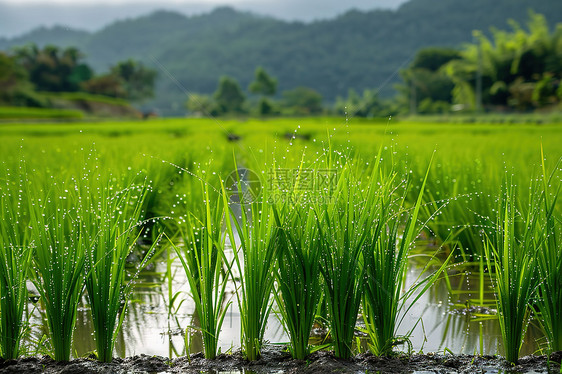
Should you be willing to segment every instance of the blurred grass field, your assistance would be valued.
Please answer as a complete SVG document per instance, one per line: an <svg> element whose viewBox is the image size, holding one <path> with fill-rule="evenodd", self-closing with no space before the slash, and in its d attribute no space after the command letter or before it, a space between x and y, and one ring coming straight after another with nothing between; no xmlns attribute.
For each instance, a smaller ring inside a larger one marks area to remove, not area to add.
<svg viewBox="0 0 562 374"><path fill-rule="evenodd" d="M312 161L328 148L347 154L360 167L368 168L381 145L389 150L382 165L399 164L421 178L431 156L435 153L429 181L429 192L434 199L451 197L458 193L496 192L506 171L515 175L515 180L525 185L539 173L541 161L540 151L542 145L549 167L562 157L562 127L560 123L540 124L461 124L355 120L348 121L340 118L265 119L264 120L156 119L145 121L115 121L47 123L7 123L0 125L0 157L3 168L14 169L22 159L36 181L75 175L80 171L86 158L93 156L104 170L118 174L128 170L136 171L145 170L154 184L168 184L172 179L177 184L180 168L192 171L196 165L201 164L225 176L234 169L234 164L266 173L275 160L277 167L295 167L303 159Z"/></svg>
<svg viewBox="0 0 562 374"><path fill-rule="evenodd" d="M8 123L0 125L1 157L4 164L11 164L23 157L30 166L46 171L71 169L80 159L79 155L94 149L103 166L117 170L130 167L137 169L155 163L153 157L174 163L187 159L204 162L209 159L232 158L231 154L259 163L274 153L286 155L289 159L300 160L302 149L307 148L307 154L312 155L326 146L329 139L331 144L366 160L374 156L381 144L395 148L395 159L415 165L424 163L435 149L436 171L441 166L460 171L470 165L477 165L490 177L511 166L518 175L529 176L540 162L540 150L541 144L549 160L553 161L562 156L562 127L560 123L544 124L466 124L399 122L373 122L365 120L346 121L338 118L305 118L304 119L234 120L194 119L158 119L146 121L122 121L72 122L56 124L30 123Z"/></svg>
<svg viewBox="0 0 562 374"><path fill-rule="evenodd" d="M76 120L84 118L84 114L81 110L62 109L40 108L7 107L0 107L0 120L36 120L40 119L47 120Z"/></svg>
<svg viewBox="0 0 562 374"><path fill-rule="evenodd" d="M13 169L21 159L25 160L28 170L33 170L33 180L44 180L53 175L58 178L79 173L87 157L94 157L104 170L118 174L128 170L146 170L149 178L156 184L175 182L177 187L179 167L192 171L196 165L201 164L225 176L234 169L234 164L266 173L275 160L277 167L295 167L303 159L312 161L328 148L345 153L361 167L368 169L381 145L388 149L383 164L399 164L421 178L431 157L435 153L429 180L429 194L435 199L452 197L454 194L497 191L506 170L524 185L539 173L541 161L540 151L542 145L549 167L562 157L562 123L536 124L485 124L398 122L392 119L383 122L360 119L347 120L339 118L291 118L260 120L222 120L206 119L154 119L146 121L109 121L53 123L12 123L0 125L0 157L3 168Z"/></svg>

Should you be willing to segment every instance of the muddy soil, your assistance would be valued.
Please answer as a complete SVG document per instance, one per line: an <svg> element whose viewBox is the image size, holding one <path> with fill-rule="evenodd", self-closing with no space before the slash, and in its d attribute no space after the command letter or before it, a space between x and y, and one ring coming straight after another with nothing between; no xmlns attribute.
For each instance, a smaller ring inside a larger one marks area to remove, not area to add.
<svg viewBox="0 0 562 374"><path fill-rule="evenodd" d="M205 360L201 354L196 354L171 360L163 357L142 355L122 359L118 358L107 364L99 363L92 358L82 358L63 363L57 362L46 356L41 358L37 357L22 358L17 360L0 360L0 373L62 373L66 374L83 373L205 373L212 374L225 373L267 374L290 373L316 374L335 373L442 373L560 373L560 362L562 352L552 353L549 363L546 356L530 356L522 358L516 366L512 366L503 359L493 356L483 356L428 354L422 355L402 356L391 358L379 358L370 354L359 355L349 360L337 360L331 352L320 351L313 354L305 361L294 360L277 345L265 349L261 359L254 362L245 361L240 352L219 355L216 360Z"/></svg>

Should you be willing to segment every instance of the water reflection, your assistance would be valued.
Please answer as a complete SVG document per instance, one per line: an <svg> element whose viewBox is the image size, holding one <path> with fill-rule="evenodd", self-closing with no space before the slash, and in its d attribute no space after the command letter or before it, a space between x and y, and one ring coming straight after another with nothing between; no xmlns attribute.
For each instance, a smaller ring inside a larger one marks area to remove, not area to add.
<svg viewBox="0 0 562 374"><path fill-rule="evenodd" d="M411 308L402 325L399 329L399 333L404 335L418 323L413 332L411 340L415 352L442 352L447 349L456 354L480 354L487 355L502 354L501 334L498 320L492 315L486 315L487 308L476 308L482 298L486 307L495 308L494 297L489 276L483 277L483 296L480 295L480 278L478 274L468 271L455 274L449 277L450 287L454 292L452 296L448 290L446 281L442 280L436 284ZM529 355L538 351L540 341L545 338L536 323L531 323L527 331L524 344L521 350L521 356ZM406 282L407 286L411 285L418 277L421 271L421 267L411 266ZM466 313L467 309L473 311L478 313Z"/></svg>

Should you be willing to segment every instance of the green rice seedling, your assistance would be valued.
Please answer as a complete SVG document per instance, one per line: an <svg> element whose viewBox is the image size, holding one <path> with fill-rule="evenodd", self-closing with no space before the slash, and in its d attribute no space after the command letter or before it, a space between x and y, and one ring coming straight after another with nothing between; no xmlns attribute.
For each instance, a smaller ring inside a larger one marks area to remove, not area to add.
<svg viewBox="0 0 562 374"><path fill-rule="evenodd" d="M114 182L94 184L102 178L88 178L89 182L86 191L82 193L82 204L81 221L85 251L85 281L88 299L90 305L98 358L102 362L112 362L116 337L122 324L128 300L133 287L133 280L141 269L145 267L159 240L155 241L137 266L136 273L128 278L126 268L126 261L141 234L140 226L144 213L142 209L144 199L148 190L148 186L131 184L120 190Z"/></svg>
<svg viewBox="0 0 562 374"><path fill-rule="evenodd" d="M236 294L240 310L241 326L241 345L246 358L251 361L259 359L261 351L267 320L272 307L271 296L275 279L274 269L278 248L276 241L277 235L277 227L272 204L269 203L269 194L267 188L263 188L260 198L256 201L245 204L244 195L240 181L238 181L238 194L241 204L228 204L226 189L222 187L224 203L229 209L226 215L226 227L234 253L234 266L240 274L239 282L234 278L237 290Z"/></svg>
<svg viewBox="0 0 562 374"><path fill-rule="evenodd" d="M416 222L409 217L405 225L404 236L399 237L399 228L405 224L400 216L404 214L400 205L403 201L396 201L391 183L384 183L376 194L374 199L375 207L369 236L366 241L363 256L363 264L365 271L366 279L363 297L363 317L369 338L369 349L376 355L387 355L392 352L395 341L395 330L402 285L405 274L410 247L414 238L413 228Z"/></svg>
<svg viewBox="0 0 562 374"><path fill-rule="evenodd" d="M303 360L310 353L309 340L322 292L322 288L320 268L320 256L321 252L320 243L317 236L316 218L311 206L307 205L295 207L283 222L278 221L279 231L279 248L277 254L277 290L275 294L284 327L288 334L290 340L289 349L293 358Z"/></svg>
<svg viewBox="0 0 562 374"><path fill-rule="evenodd" d="M217 174L215 166L210 159L204 165L194 162L183 161L165 164L176 172L168 180L168 191L163 191L162 186L166 183L160 182L160 186L156 194L152 194L151 199L157 202L159 215L165 215L168 219L162 221L162 225L169 240L175 243L181 242L183 244L191 242L191 236L196 233L198 238L201 233L200 223L206 220L206 214L205 201L209 200L218 201L219 189L209 185L207 192L209 196L205 197L205 191L201 183L208 183L208 177ZM183 252L183 258L189 265L190 273L196 281L197 294L200 293L199 281L200 277L196 254L200 255L200 249L195 252L190 248L182 245L178 247L187 249ZM168 277L170 285L168 289L169 313L171 313L174 303L182 292L174 294L171 286L171 269L170 252L176 252L176 246L170 245L168 249Z"/></svg>
<svg viewBox="0 0 562 374"><path fill-rule="evenodd" d="M170 240L177 244L178 242L187 243L190 230L189 226L194 220L198 223L203 222L206 216L205 207L201 202L206 200L219 201L220 187L209 185L208 197L204 197L205 191L201 186L202 182L208 183L213 182L212 177L223 173L227 163L228 157L217 161L213 158L208 159L204 164L192 160L200 161L201 157L191 154L192 159L177 159L173 162L164 161L166 173L160 173L157 169L150 173L158 175L155 193L151 193L148 197L151 201L147 208L158 216L163 216L167 218L160 221L163 230ZM196 260L193 252L183 251L184 258L192 263L191 272L197 271ZM171 302L169 306L170 311L173 306L173 302L178 299L180 292L174 295L170 294L168 298ZM176 252L173 246L169 246L170 252ZM170 286L169 293L173 292ZM199 279L196 273L195 279Z"/></svg>
<svg viewBox="0 0 562 374"><path fill-rule="evenodd" d="M36 191L28 192L30 211L31 239L34 246L34 282L40 294L42 302L45 307L51 343L54 349L54 359L58 361L66 361L70 359L72 336L76 321L76 313L84 288L84 283L85 237L80 220L80 209L76 208L74 204L79 201L78 196L79 185L77 181L66 183L54 182L51 192Z"/></svg>
<svg viewBox="0 0 562 374"><path fill-rule="evenodd" d="M363 249L369 230L368 213L373 205L369 198L365 199L361 190L357 187L359 182L353 173L350 166L346 164L339 169L338 181L337 186L333 192L334 203L328 204L319 204L315 207L318 231L318 237L321 247L320 263L329 313L332 339L336 357L347 359L351 356L356 322L361 302L363 286L366 280L364 269L361 263L361 257ZM366 193L369 197L374 195Z"/></svg>
<svg viewBox="0 0 562 374"><path fill-rule="evenodd" d="M205 209L203 218L199 219L195 214L188 215L181 234L185 244L184 250L172 244L182 264L189 282L191 294L195 303L195 312L200 325L203 341L203 346L205 358L212 359L216 358L219 336L226 312L230 303L226 303L226 286L229 279L225 270L226 260L224 252L226 235L223 228L225 210L223 201L221 197L213 197L209 191L209 185L201 179L201 187L203 191Z"/></svg>
<svg viewBox="0 0 562 374"><path fill-rule="evenodd" d="M537 246L541 238L540 226L538 221L539 211L537 204L531 204L527 212L518 211L516 204L515 187L507 180L498 203L497 225L495 234L487 240L484 247L487 259L487 264L494 287L498 316L506 360L512 363L517 362L530 317L530 311L529 304L538 285L537 276L536 258ZM531 203L536 202L538 199L531 199Z"/></svg>
<svg viewBox="0 0 562 374"><path fill-rule="evenodd" d="M377 184L376 196L370 199L377 205L373 210L373 214L370 234L366 242L363 254L363 259L366 279L363 301L363 315L369 339L369 348L374 355L390 355L395 344L401 341L396 337L396 330L403 318L398 317L401 311L405 316L411 307L429 288L445 268L451 256L431 275L420 281L404 292L403 287L411 251L415 240L421 232L425 225L417 223L429 170L429 167L414 205L408 209L405 206L409 188L406 180L395 183L396 174L389 178L389 182ZM375 173L371 183L378 181ZM401 186L404 192L396 196ZM406 307L406 301L410 301L410 306ZM412 301L408 299L415 294ZM429 263L433 262L431 257Z"/></svg>
<svg viewBox="0 0 562 374"><path fill-rule="evenodd" d="M1 179L2 183L0 190L0 319L0 357L7 359L16 359L19 355L22 336L25 329L24 314L27 298L27 290L26 283L32 252L26 227L28 218L23 207L23 195L24 173L20 163L20 171L15 173L18 185L11 182L11 174L8 169Z"/></svg>
<svg viewBox="0 0 562 374"><path fill-rule="evenodd" d="M472 163L462 163L458 160L448 160L438 163L433 167L426 181L427 185L425 191L428 200L422 207L420 218L428 221L427 225L432 235L437 237L445 247L456 247L458 255L457 263L462 261L466 265L478 266L479 259L484 257L482 231L490 234L493 230L492 212L495 204L492 193L500 183L495 176L485 174L482 163L477 160Z"/></svg>
<svg viewBox="0 0 562 374"><path fill-rule="evenodd" d="M556 216L555 208L561 184L559 179L554 191L550 193L561 162L556 163L553 173L547 174L544 155L541 149L543 179L544 207L542 211L542 222L545 226L544 238L539 249L537 258L540 282L539 288L540 294L536 303L539 314L539 319L548 341L548 347L551 352L562 350L562 234L562 224L559 216Z"/></svg>

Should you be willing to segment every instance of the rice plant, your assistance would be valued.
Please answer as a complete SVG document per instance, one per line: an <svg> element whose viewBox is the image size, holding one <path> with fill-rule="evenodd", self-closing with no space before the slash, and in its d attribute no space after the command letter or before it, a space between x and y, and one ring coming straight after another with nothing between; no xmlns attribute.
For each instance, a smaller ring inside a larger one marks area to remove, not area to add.
<svg viewBox="0 0 562 374"><path fill-rule="evenodd" d="M373 198L372 219L369 236L366 241L363 256L363 264L367 280L365 286L363 301L363 315L369 338L369 348L376 355L386 355L391 352L394 344L396 322L403 281L405 274L410 247L414 238L414 229L420 198L416 206L413 215L404 223L401 218L404 200L396 201L394 183L387 182L381 185ZM404 226L404 235L399 237L399 227ZM397 178L395 173L391 180ZM374 178L378 178L377 174L373 174Z"/></svg>
<svg viewBox="0 0 562 374"><path fill-rule="evenodd" d="M431 170L426 182L425 193L428 197L428 202L422 206L421 218L427 221L427 226L431 231L432 235L437 237L447 247L457 247L458 262L462 262L466 265L478 265L479 259L484 257L483 242L483 232L490 234L493 230L492 213L494 208L493 193L500 183L494 174L485 174L482 163L477 160L473 162L449 161L437 163ZM425 171L420 170L421 180Z"/></svg>
<svg viewBox="0 0 562 374"><path fill-rule="evenodd" d="M16 183L12 183L9 170L2 177L2 186L0 190L0 317L0 357L7 359L15 359L20 355L22 335L26 327L24 315L27 299L26 281L32 252L30 247L28 233L26 229L28 217L26 217L23 198L24 172L20 163L20 170L16 174Z"/></svg>
<svg viewBox="0 0 562 374"><path fill-rule="evenodd" d="M34 282L39 292L46 311L49 333L54 351L54 359L58 361L66 361L70 360L72 337L75 325L77 308L84 288L85 237L88 233L84 233L80 220L80 210L74 204L79 201L78 196L79 186L76 180L66 183L54 182L51 192L36 191L28 192L30 209L31 239L34 246Z"/></svg>
<svg viewBox="0 0 562 374"><path fill-rule="evenodd" d="M230 241L234 251L234 266L241 276L238 282L234 276L237 290L236 294L240 310L241 326L241 344L244 354L249 361L260 359L263 341L267 320L272 307L271 296L275 279L274 269L278 248L276 241L277 235L277 227L273 211L273 206L268 201L268 189L263 187L261 196L257 201L245 204L243 190L239 180L238 183L238 191L241 204L229 204L226 192L223 186L223 199L225 206L230 206L226 216L226 226Z"/></svg>
<svg viewBox="0 0 562 374"><path fill-rule="evenodd" d="M284 327L290 338L289 349L293 358L303 360L310 353L309 344L309 339L319 302L322 295L322 289L320 267L320 242L317 238L316 218L311 206L305 205L295 207L283 222L279 221L279 247L277 255L277 290L275 294Z"/></svg>
<svg viewBox="0 0 562 374"><path fill-rule="evenodd" d="M140 270L145 267L158 241L155 241L137 266L136 273L128 278L126 268L126 261L133 249L141 233L139 226L144 213L142 209L144 199L147 193L147 186L131 184L120 191L114 182L95 184L99 179L89 178L89 184L81 196L82 200L81 225L85 250L85 280L87 295L91 310L98 360L105 362L112 362L115 340L122 324L129 296L132 290L134 279Z"/></svg>
<svg viewBox="0 0 562 374"><path fill-rule="evenodd" d="M406 315L415 302L426 292L445 268L452 254L441 265L437 271L421 280L404 292L403 287L408 266L408 262L415 240L421 232L425 225L417 223L429 170L428 168L416 201L413 207L406 208L405 204L409 189L407 181L393 182L397 174L390 178L388 183L379 183L376 192L376 197L371 199L375 203L370 232L365 244L363 259L367 281L365 287L363 302L363 315L369 339L369 348L374 355L390 355L395 345L401 341L396 335L396 330L403 318L399 318L399 313ZM375 173L372 181L377 181ZM402 193L398 193L400 188L404 189ZM431 257L428 265L433 262ZM406 307L407 301L411 303Z"/></svg>
<svg viewBox="0 0 562 374"><path fill-rule="evenodd" d="M542 190L544 195L543 199L542 222L544 226L544 238L538 251L537 259L540 282L539 291L540 295L536 303L539 313L539 320L547 337L548 349L552 352L562 350L562 234L562 224L559 216L556 216L555 207L561 186L560 179L556 184L553 179L559 173L560 160L556 165L553 172L548 174L545 166L544 155L541 149L543 182ZM552 183L556 185L554 192L550 193Z"/></svg>
<svg viewBox="0 0 562 374"><path fill-rule="evenodd" d="M531 198L528 212L517 211L515 188L509 179L505 184L501 195L498 200L496 232L492 237L488 237L484 247L487 259L487 264L494 287L499 322L506 360L512 363L517 362L530 317L530 311L529 304L538 285L537 276L536 258L537 246L541 238L538 209L536 198Z"/></svg>
<svg viewBox="0 0 562 374"><path fill-rule="evenodd" d="M226 234L223 231L224 215L225 211L222 198L213 198L209 191L207 182L201 181L204 199L204 213L202 219L198 218L196 214L189 214L183 227L181 235L185 244L184 250L172 244L182 264L189 282L191 294L195 303L195 312L200 324L203 340L204 356L208 359L214 359L217 354L219 336L229 303L225 303L226 299L226 287L228 280L228 274L225 270L226 260L224 252Z"/></svg>
<svg viewBox="0 0 562 374"><path fill-rule="evenodd" d="M369 231L368 213L372 206L369 198L365 199L362 192L357 186L359 181L355 178L350 166L345 164L339 171L337 188L333 191L335 199L333 204L318 204L315 208L316 212L318 232L321 248L320 262L330 318L330 325L333 344L336 357L347 359L352 355L352 346L357 318L361 302L362 292L366 280L364 268L361 264L362 251Z"/></svg>

